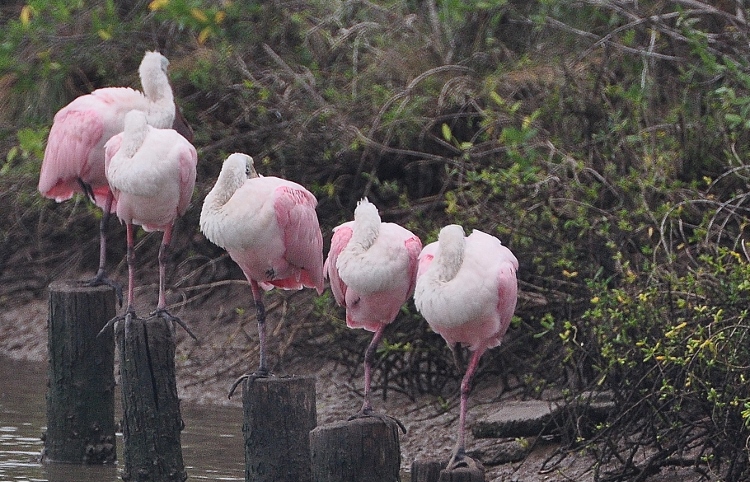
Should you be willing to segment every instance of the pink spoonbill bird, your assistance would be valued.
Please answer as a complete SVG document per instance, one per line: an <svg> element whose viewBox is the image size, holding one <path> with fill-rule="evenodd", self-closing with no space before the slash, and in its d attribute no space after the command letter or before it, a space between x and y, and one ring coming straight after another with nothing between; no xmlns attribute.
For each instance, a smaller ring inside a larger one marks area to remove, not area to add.
<svg viewBox="0 0 750 482"><path fill-rule="evenodd" d="M313 194L299 184L281 178L259 176L254 168L253 159L246 154L234 153L225 160L215 185L205 199L200 218L200 227L207 239L227 251L231 258L239 265L250 284L256 308L259 335L260 365L254 373L241 376L230 388L229 397L242 380L269 376L266 356L266 328L262 289L269 290L274 287L295 291L304 287L315 288L319 294L324 290L323 271L322 236L316 212L317 201Z"/></svg>
<svg viewBox="0 0 750 482"><path fill-rule="evenodd" d="M104 144L113 136L123 131L125 114L134 109L146 112L149 125L160 128L174 127L191 140L193 132L176 107L167 75L168 60L158 52L147 52L143 58L139 70L143 92L124 87L113 87L99 89L75 99L56 114L48 138L38 184L38 189L42 195L60 202L69 199L77 192L84 192L103 212L100 227L100 246L98 271L89 284L94 285L105 283L118 289L118 298L122 296L118 286L106 277L106 228L110 213L116 210L105 174Z"/></svg>
<svg viewBox="0 0 750 482"><path fill-rule="evenodd" d="M166 320L179 323L194 338L193 334L181 320L168 312L165 297L165 266L175 220L187 211L192 195L196 177L197 153L193 145L173 129L158 129L149 125L146 113L134 109L125 116L124 131L110 139L105 145L106 173L116 205L116 215L127 226L128 289L126 314L123 319L135 318L134 297L135 254L133 241L134 225L141 225L145 231L164 231L158 255L159 271L159 290L157 307L154 314Z"/></svg>
<svg viewBox="0 0 750 482"><path fill-rule="evenodd" d="M385 329L396 317L401 307L414 292L417 270L417 263L422 244L419 238L408 230L394 223L382 223L376 206L365 198L359 202L354 213L354 221L347 222L334 228L330 251L324 265L324 274L328 277L336 303L346 308L346 323L351 328L361 328L375 333L365 353L364 364L364 400L361 410L351 418L373 415L370 394L373 359Z"/></svg>
<svg viewBox="0 0 750 482"><path fill-rule="evenodd" d="M465 456L465 426L468 396L471 390L471 381L481 357L486 350L500 344L510 324L516 306L518 289L516 276L518 261L511 251L496 238L476 229L466 238L463 228L457 225L448 225L441 229L437 242L427 245L420 254L416 286L414 295L415 305L433 330L442 336L454 352L459 349L458 344L467 345L473 353L461 384L458 439L448 465L449 471L461 463Z"/></svg>

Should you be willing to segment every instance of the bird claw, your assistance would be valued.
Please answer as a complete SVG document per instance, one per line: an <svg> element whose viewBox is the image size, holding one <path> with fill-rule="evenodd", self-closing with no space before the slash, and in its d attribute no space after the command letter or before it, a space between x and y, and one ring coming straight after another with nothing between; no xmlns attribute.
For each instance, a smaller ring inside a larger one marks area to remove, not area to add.
<svg viewBox="0 0 750 482"><path fill-rule="evenodd" d="M149 315L152 317L158 317L163 319L166 321L170 321L179 325L196 341L198 340L196 336L189 328L179 317L175 316L170 313L165 309L157 309Z"/></svg>
<svg viewBox="0 0 750 482"><path fill-rule="evenodd" d="M476 465L475 461L469 457L467 457L464 448L458 448L454 450L454 451L446 467L446 471L452 471L456 469L463 468L471 468L472 465Z"/></svg>
<svg viewBox="0 0 750 482"><path fill-rule="evenodd" d="M87 281L81 282L86 286L93 287L103 285L109 286L114 289L118 302L118 306L122 308L123 302L123 290L121 284L107 277L104 272L99 271L95 276L95 277Z"/></svg>
<svg viewBox="0 0 750 482"><path fill-rule="evenodd" d="M129 309L122 315L118 315L109 320L102 328L96 336L98 339L102 334L119 321L130 321L138 319L136 314L133 309Z"/></svg>
<svg viewBox="0 0 750 482"><path fill-rule="evenodd" d="M380 412L376 412L370 407L363 407L362 409L348 418L348 422L349 421L362 418L376 418L387 424L390 422L396 423L403 433L406 434L407 430L401 421L396 418Z"/></svg>
<svg viewBox="0 0 750 482"><path fill-rule="evenodd" d="M239 384L246 380L251 384L258 378L267 378L270 376L270 372L264 368L260 368L254 373L244 374L237 379L231 386L228 394L228 398L231 399L231 398Z"/></svg>

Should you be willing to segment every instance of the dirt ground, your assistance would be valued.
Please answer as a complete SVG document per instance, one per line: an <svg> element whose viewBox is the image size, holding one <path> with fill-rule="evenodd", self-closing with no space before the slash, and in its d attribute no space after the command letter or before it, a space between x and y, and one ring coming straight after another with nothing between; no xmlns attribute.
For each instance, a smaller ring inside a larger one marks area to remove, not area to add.
<svg viewBox="0 0 750 482"><path fill-rule="evenodd" d="M247 284L239 282L206 288L212 290L209 303L203 300L198 310L189 295L173 296L172 312L187 322L198 337L197 343L179 329L176 358L178 388L181 399L202 404L241 404L241 397L227 398L227 389L238 375L252 370L257 360L256 328L253 310L237 308L249 306ZM278 374L316 375L318 425L343 420L361 407L361 377L352 379L341 367L328 360L303 359L288 354L295 331L288 328L305 325L290 322L290 299L299 294L268 295L267 300L271 349L277 354L274 372ZM457 400L453 399L448 410L443 410L436 397L423 396L413 400L402 394L390 391L386 400L375 390L374 407L398 419L407 427L407 433L401 436L402 467L408 470L415 459L447 459L454 444L458 419ZM47 355L47 300L44 294L15 303L6 304L0 315L0 355L22 360L46 361ZM551 482L556 481L593 481L592 461L583 455L556 458L557 444L539 444L523 461L491 466L485 463L487 481ZM471 393L468 426L474 421L502 408L504 400L498 400L496 380L486 379ZM508 440L475 440L467 430L467 450L485 449ZM143 286L139 290L145 299L154 286ZM686 480L667 476L658 480ZM138 314L146 311L146 307L138 310Z"/></svg>

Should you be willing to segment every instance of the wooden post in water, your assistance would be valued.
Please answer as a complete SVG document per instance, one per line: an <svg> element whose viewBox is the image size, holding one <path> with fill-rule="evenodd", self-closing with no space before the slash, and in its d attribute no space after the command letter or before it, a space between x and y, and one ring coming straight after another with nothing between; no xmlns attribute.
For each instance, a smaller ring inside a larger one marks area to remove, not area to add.
<svg viewBox="0 0 750 482"><path fill-rule="evenodd" d="M122 402L124 415L122 428L124 446L123 450L124 466L121 476L124 481L182 482L187 479L181 449L180 433L184 426L181 414L175 376L175 345L173 328L169 322L157 317L145 319L128 319L118 322L116 336L120 358Z"/></svg>
<svg viewBox="0 0 750 482"><path fill-rule="evenodd" d="M112 288L108 286L85 286L75 281L57 281L49 285L48 342L48 355L49 359L47 400L47 429L44 439L43 461L49 462L101 464L114 462L116 458L114 406L114 345L113 332L110 328L97 338L97 334L115 314L115 296Z"/></svg>
<svg viewBox="0 0 750 482"><path fill-rule="evenodd" d="M366 417L323 425L310 432L311 459L313 478L313 482L400 482L400 458L399 426L394 420Z"/></svg>
<svg viewBox="0 0 750 482"><path fill-rule="evenodd" d="M315 377L291 377L275 377L246 380L243 384L243 410L244 416L243 431L245 447L245 481L250 482L311 482L309 433L317 425Z"/></svg>

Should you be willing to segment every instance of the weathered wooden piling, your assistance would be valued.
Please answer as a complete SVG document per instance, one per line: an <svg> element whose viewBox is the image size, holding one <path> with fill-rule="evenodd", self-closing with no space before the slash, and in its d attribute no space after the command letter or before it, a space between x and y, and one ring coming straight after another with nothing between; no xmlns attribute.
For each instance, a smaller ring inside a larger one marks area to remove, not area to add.
<svg viewBox="0 0 750 482"><path fill-rule="evenodd" d="M441 472L446 466L448 462L443 462L433 459L422 459L418 460L413 460L411 467L411 482L437 482Z"/></svg>
<svg viewBox="0 0 750 482"><path fill-rule="evenodd" d="M119 353L123 412L123 450L124 466L121 476L124 481L181 482L187 480L181 448L180 434L184 426L176 386L174 357L175 353L174 329L169 322L157 317L145 319L133 319L129 317L117 325L116 336Z"/></svg>
<svg viewBox="0 0 750 482"><path fill-rule="evenodd" d="M250 482L311 482L309 433L317 425L315 378L291 376L248 379L243 384L243 408L244 416L243 431L245 447L245 481Z"/></svg>
<svg viewBox="0 0 750 482"><path fill-rule="evenodd" d="M442 462L432 459L413 461L411 468L411 482L485 482L485 473L483 465L479 462L465 455L465 466L459 467L452 470L446 470L447 461Z"/></svg>
<svg viewBox="0 0 750 482"><path fill-rule="evenodd" d="M347 421L337 422L321 426L310 432L311 461L313 482L395 482L400 481L400 465L401 461L399 435L399 425L394 421L386 418L364 417Z"/></svg>
<svg viewBox="0 0 750 482"><path fill-rule="evenodd" d="M48 340L48 352L47 429L44 439L43 461L49 462L100 464L114 462L116 458L114 404L114 345L113 332L110 328L97 338L97 334L115 314L115 298L113 289L108 286L89 287L75 281L57 281L49 285Z"/></svg>

